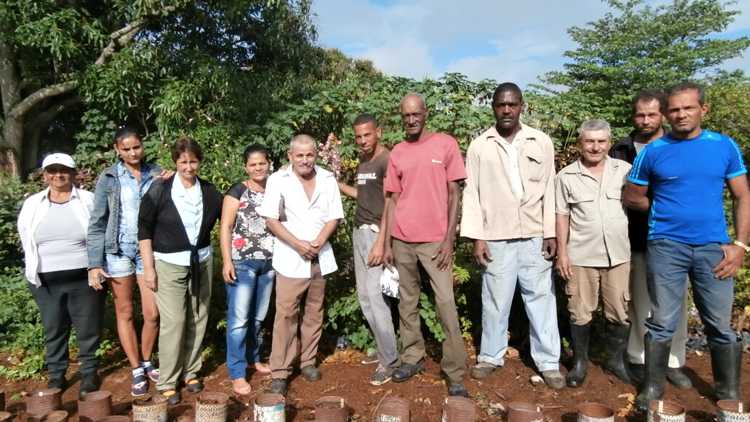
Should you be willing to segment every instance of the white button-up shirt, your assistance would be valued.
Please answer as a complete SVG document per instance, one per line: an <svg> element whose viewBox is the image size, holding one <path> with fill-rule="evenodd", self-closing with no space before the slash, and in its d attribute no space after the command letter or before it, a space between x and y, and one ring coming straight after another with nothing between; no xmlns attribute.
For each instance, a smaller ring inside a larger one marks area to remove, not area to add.
<svg viewBox="0 0 750 422"><path fill-rule="evenodd" d="M316 166L315 187L312 197L308 199L301 182L290 166L285 169L280 170L270 176L267 182L263 203L257 210L258 214L266 218L279 219L281 210L286 217L281 223L296 238L305 241L313 241L319 234L324 225L333 220L344 219L344 214L340 194L336 179L331 172ZM273 267L278 273L291 278L311 278L311 261L305 259L290 245L275 237L272 262ZM318 260L322 275L334 272L338 269L330 242L326 242L320 249Z"/></svg>
<svg viewBox="0 0 750 422"><path fill-rule="evenodd" d="M51 206L49 199L49 187L42 191L28 197L24 202L18 217L17 225L25 256L25 274L28 281L38 288L41 284L38 276L39 266L38 246L34 235L40 223L46 216ZM94 193L73 187L70 197L71 206L78 221L83 226L85 233L88 229L90 213L93 209Z"/></svg>

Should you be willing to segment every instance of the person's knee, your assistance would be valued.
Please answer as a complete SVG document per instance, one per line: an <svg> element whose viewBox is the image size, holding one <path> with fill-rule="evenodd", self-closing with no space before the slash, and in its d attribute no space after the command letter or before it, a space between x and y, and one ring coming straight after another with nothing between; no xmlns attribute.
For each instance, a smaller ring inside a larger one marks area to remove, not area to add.
<svg viewBox="0 0 750 422"><path fill-rule="evenodd" d="M116 316L118 321L132 323L133 319L133 311L134 307L131 301L120 300L115 302L115 306Z"/></svg>

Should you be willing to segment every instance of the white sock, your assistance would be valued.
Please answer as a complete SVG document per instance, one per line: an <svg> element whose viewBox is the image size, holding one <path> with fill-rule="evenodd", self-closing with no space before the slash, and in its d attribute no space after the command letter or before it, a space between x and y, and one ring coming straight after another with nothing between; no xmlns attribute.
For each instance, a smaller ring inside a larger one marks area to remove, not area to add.
<svg viewBox="0 0 750 422"><path fill-rule="evenodd" d="M132 375L134 378L145 374L144 368L142 367L137 367L139 368L132 369Z"/></svg>

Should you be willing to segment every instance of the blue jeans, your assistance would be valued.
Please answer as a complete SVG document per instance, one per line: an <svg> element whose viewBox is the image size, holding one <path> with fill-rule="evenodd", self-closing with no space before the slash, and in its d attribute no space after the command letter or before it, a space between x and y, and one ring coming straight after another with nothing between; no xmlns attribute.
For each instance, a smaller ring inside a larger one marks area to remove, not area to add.
<svg viewBox="0 0 750 422"><path fill-rule="evenodd" d="M137 243L133 243L119 242L120 254L106 254L106 267L108 275L114 278L126 277L134 274L141 275L144 273L144 267Z"/></svg>
<svg viewBox="0 0 750 422"><path fill-rule="evenodd" d="M560 340L557 322L557 311L551 271L552 262L544 259L542 252L542 238L501 241L487 241L492 260L482 275L482 329L481 348L478 361L502 367L508 344L507 333L509 315L516 284L520 285L522 297L530 323L531 356L539 371L559 370Z"/></svg>
<svg viewBox="0 0 750 422"><path fill-rule="evenodd" d="M260 350L262 345L261 326L268 310L275 274L270 260L244 260L234 262L236 277L235 283L225 285L228 299L226 340L227 346L227 361L228 371L231 379L245 378L248 361L252 363L260 362ZM252 331L248 337L248 331L251 327ZM248 348L248 339L252 345Z"/></svg>
<svg viewBox="0 0 750 422"><path fill-rule="evenodd" d="M680 319L682 306L686 292L688 275L691 279L695 304L700 314L708 341L715 344L729 344L737 341L737 335L730 326L733 298L734 282L733 278L721 280L715 277L712 269L724 258L720 243L694 246L667 239L658 239L648 241L648 274L647 278L651 307L651 317L646 320L646 326L651 339L655 341L663 341L670 340L674 334Z"/></svg>

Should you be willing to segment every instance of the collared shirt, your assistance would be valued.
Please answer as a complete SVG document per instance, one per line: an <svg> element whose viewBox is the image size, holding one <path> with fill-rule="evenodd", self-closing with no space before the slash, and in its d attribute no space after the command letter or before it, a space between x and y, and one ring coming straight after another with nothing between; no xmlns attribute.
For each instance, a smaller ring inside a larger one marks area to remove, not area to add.
<svg viewBox="0 0 750 422"><path fill-rule="evenodd" d="M523 196L523 184L521 178L519 164L519 152L512 138L510 141L500 135L498 140L498 144L503 150L507 156L505 170L513 193L516 198L520 200Z"/></svg>
<svg viewBox="0 0 750 422"><path fill-rule="evenodd" d="M301 182L290 166L278 171L269 177L266 186L265 196L261 206L257 208L258 214L266 218L279 219L286 229L298 239L305 241L314 241L326 223L344 218L343 208L337 183L334 174L316 165L315 170L315 187L311 198L308 197ZM305 259L290 245L275 237L272 262L274 268L278 273L291 278L309 278L312 274L311 261ZM338 269L330 242L326 242L320 249L318 260L322 275L332 273ZM280 217L283 211L284 219Z"/></svg>
<svg viewBox="0 0 750 422"><path fill-rule="evenodd" d="M137 243L138 223L138 212L142 196L147 192L154 179L151 173L151 166L144 162L141 167L141 178L139 182L120 160L116 166L117 175L120 183L120 220L118 234L118 242L127 243Z"/></svg>
<svg viewBox="0 0 750 422"><path fill-rule="evenodd" d="M622 193L631 165L624 161L612 158L606 158L605 167L600 180L595 176L578 160L562 169L556 177L556 214L569 215L570 221L569 227L568 254L573 265L591 267L611 267L630 261L630 246L628 236L628 220L625 207L622 203Z"/></svg>
<svg viewBox="0 0 750 422"><path fill-rule="evenodd" d="M39 266L38 246L35 237L35 233L41 221L45 218L51 207L49 199L49 188L48 188L31 196L25 200L18 217L17 227L24 251L25 259L25 274L28 281L39 288L41 284L38 276ZM94 198L93 193L73 187L70 198L74 214L83 228L87 231L90 214L93 208Z"/></svg>
<svg viewBox="0 0 750 422"><path fill-rule="evenodd" d="M172 185L171 197L178 212L189 241L191 245L196 245L200 231L203 215L203 201L200 183L197 178L193 186L186 188L177 175ZM190 250L178 252L167 253L154 252L154 257L162 261L175 265L186 266L190 266ZM199 262L205 262L211 255L211 245L198 250Z"/></svg>
<svg viewBox="0 0 750 422"><path fill-rule="evenodd" d="M467 151L466 163L467 177L462 199L462 219L460 225L460 232L463 237L485 240L499 240L524 239L538 237L555 238L554 179L554 147L549 136L522 123L521 130L516 134L512 143L518 152L517 165L522 189L520 198L515 195L510 176L513 166L503 146L501 137L493 125L472 141Z"/></svg>

